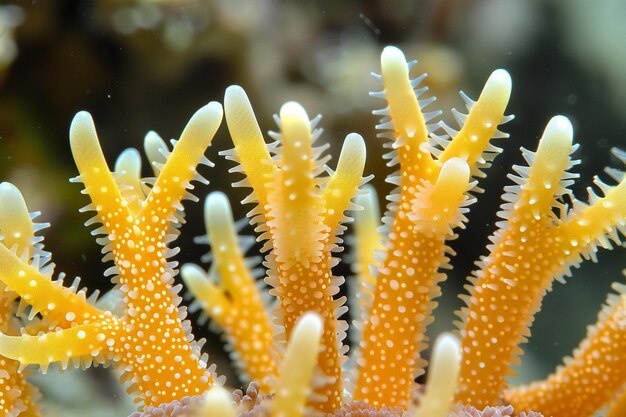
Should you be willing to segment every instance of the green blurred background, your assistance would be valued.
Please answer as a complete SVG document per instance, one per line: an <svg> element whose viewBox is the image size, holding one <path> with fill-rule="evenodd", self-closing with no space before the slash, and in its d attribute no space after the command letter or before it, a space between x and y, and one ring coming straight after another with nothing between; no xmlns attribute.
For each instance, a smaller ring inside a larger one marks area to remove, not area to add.
<svg viewBox="0 0 626 417"><path fill-rule="evenodd" d="M47 1L2 1L0 16L0 179L13 182L23 191L31 210L40 210L52 226L44 232L58 270L83 277L85 286L107 290L111 285L101 276L106 266L100 262L99 249L82 223L89 217L77 211L88 201L67 178L77 174L70 153L67 134L72 116L81 109L93 114L104 151L111 165L125 147L141 147L144 134L153 129L166 138L177 137L191 114L208 100L222 101L225 87L239 83L248 91L263 131L276 128L270 116L288 99L302 102L312 116L321 112L324 136L335 158L347 132L361 132L368 144L367 172L377 175L373 182L383 197L391 188L382 180L391 171L382 164L381 140L376 138L371 111L382 104L366 94L377 86L369 71L378 71L380 50L387 44L400 46L409 59L419 59L414 73L429 72L428 83L448 121L450 107L464 108L457 93L461 88L474 99L492 70L505 67L512 74L514 89L508 112L517 117L504 128L512 137L499 143L505 150L490 170L479 203L471 207L470 224L453 246L457 252L431 334L451 329L453 312L459 305L457 296L475 259L484 253L488 235L493 232L501 193L512 164L521 162L519 146L533 149L549 117L559 113L572 118L579 150L581 180L575 184L575 195L584 199L593 174L601 174L604 166L620 166L610 155L611 146L626 148L626 1L606 0L600 4L583 0L563 1L446 0L404 1L157 0ZM564 286L556 283L535 323L519 378L543 377L574 347L594 320L612 282L621 280L625 253L623 249L599 255L599 264L587 264ZM104 370L38 378L48 402L48 415L125 416L131 408L116 381ZM229 188L235 177L226 173L232 164L216 154L232 146L223 124L207 154L217 167L200 169L212 181L209 187L199 187L196 194L203 199L209 190L224 190L230 196L237 219L247 211L238 204L245 192ZM191 238L202 233L201 204L187 204L188 222L179 241L181 262L197 261L206 248L194 245ZM195 333L210 339L207 348L231 386L240 386L217 337L198 325ZM336 273L350 275L344 263Z"/></svg>

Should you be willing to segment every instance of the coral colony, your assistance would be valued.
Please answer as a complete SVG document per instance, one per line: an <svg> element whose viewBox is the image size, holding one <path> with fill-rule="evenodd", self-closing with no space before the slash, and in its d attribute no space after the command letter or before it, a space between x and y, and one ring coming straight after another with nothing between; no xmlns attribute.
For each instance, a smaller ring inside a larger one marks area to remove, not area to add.
<svg viewBox="0 0 626 417"><path fill-rule="evenodd" d="M422 112L434 99L425 97L424 77L409 78L410 66L399 49L390 46L382 52L381 91L371 94L387 102L381 111L380 136L387 139L389 165L400 168L386 180L398 186L380 222L375 191L364 183L365 141L357 133L346 136L335 170L328 168L327 146L315 144L322 131L298 103L285 103L277 116L278 132L269 132L272 142L265 141L243 88L228 87L223 106L234 149L222 153L237 164L231 171L245 175L234 185L252 188L244 203L254 204L248 216L263 245L263 268L258 257L245 257L254 240L239 238L226 195L212 192L204 204L211 268L188 264L181 268L182 280L195 298L191 308L200 308L220 330L244 379L252 382L246 392L228 393L191 333L181 301L173 245L183 218L182 199L193 199L191 181L207 182L195 172L197 164L210 164L203 155L222 120L222 105L212 102L195 113L172 149L154 133L146 135L145 150L156 177L140 178L141 158L137 150L124 151L111 172L103 157L90 114L79 112L70 126L71 147L80 175L76 178L92 202L83 210L97 213L87 224L101 223L92 233L99 237L115 288L98 302L76 283L66 287L36 233L47 225L35 223L18 189L7 182L0 185L0 280L3 287L0 314L0 414L10 416L37 417L45 400L36 401L37 392L25 379L32 364L45 373L51 363L61 368L101 364L114 366L138 404L137 416L235 417L388 416L445 417L520 416L589 417L606 406L609 417L626 414L626 292L620 284L575 354L545 380L517 388L506 385L545 293L584 258L595 258L596 247L611 248L626 230L626 184L623 173L611 168L606 171L618 184L611 187L597 178L588 202L577 201L568 189L576 177L572 126L566 117L556 116L549 121L535 151L521 150L529 166L516 166L504 195L498 228L471 278L457 335L444 334L435 341L426 387L414 383L428 362L420 355L428 343L425 336L453 251L446 245L466 223L466 215L479 190L478 183L500 151L491 141L508 137L498 127L512 118L504 113L512 89L508 72L498 69L489 77L477 102L463 95L469 113L454 112L459 130L436 121L441 112ZM346 344L346 298L338 295L343 278L332 275L350 211L356 217L352 247L355 276L350 282L358 342L349 362ZM268 297L257 283L262 275L271 289ZM614 156L626 163L626 153L615 149Z"/></svg>

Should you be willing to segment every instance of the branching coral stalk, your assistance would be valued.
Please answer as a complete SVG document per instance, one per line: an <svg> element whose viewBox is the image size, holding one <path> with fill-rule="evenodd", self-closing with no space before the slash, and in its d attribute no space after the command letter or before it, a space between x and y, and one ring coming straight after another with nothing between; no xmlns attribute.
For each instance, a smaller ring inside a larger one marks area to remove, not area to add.
<svg viewBox="0 0 626 417"><path fill-rule="evenodd" d="M400 172L387 180L399 186L399 190L391 195L389 210L384 219L387 226L388 238L380 267L369 318L364 325L354 398L376 406L405 407L409 404L414 377L423 372L425 361L419 359L419 352L425 348L425 328L432 320L432 310L436 304L433 300L441 293L437 284L446 277L438 269L448 267L448 255L451 251L444 242L454 237L453 229L463 225L466 208L472 201L466 193L472 187L471 176L480 173L480 168L486 167L499 150L488 143L492 137L506 137L496 127L507 119L503 115L510 94L511 80L504 70L495 71L487 82L478 101L474 102L466 98L469 114L455 113L461 125L460 131L444 127L454 138L433 135L434 145L429 144L428 131L437 128L426 124L440 112L422 113L422 109L434 100L419 100L420 95L427 89L414 90L423 78L409 79L409 65L401 51L391 46L384 50L381 59L383 91L372 95L386 99L388 107L374 113L385 116L378 127L386 131L381 135L392 140L391 165L400 164Z"/></svg>
<svg viewBox="0 0 626 417"><path fill-rule="evenodd" d="M47 226L46 224L36 224L32 222L36 214L30 215L23 198L18 189L10 183L1 183L0 188L0 200L2 204L0 208L0 232L2 236L2 244L20 258L29 259L35 255L47 257L48 255L43 249L39 238L35 237L35 231ZM40 413L34 401L38 396L37 390L26 381L26 374L17 372L20 367L19 362L5 358L0 357L0 415L8 417L39 417ZM11 335L19 335L19 327L13 315L15 309L16 295L6 290L4 284L0 284L0 332Z"/></svg>
<svg viewBox="0 0 626 417"><path fill-rule="evenodd" d="M244 257L238 241L230 207L227 197L221 193L212 193L206 200L204 212L207 231L212 250L213 265L207 275L198 265L186 264L181 269L181 276L195 299L209 316L223 330L240 370L248 381L258 381L263 392L271 392L268 380L277 376L276 359L280 357L273 347L274 333L266 307L251 271ZM218 277L221 284L214 283Z"/></svg>
<svg viewBox="0 0 626 417"><path fill-rule="evenodd" d="M210 163L202 156L220 122L223 111L216 102L199 109L171 149L154 131L147 134L143 145L155 178L141 178L141 156L134 148L122 152L112 173L105 162L90 115L78 113L70 131L72 149L85 190L93 202L84 209L98 212L87 224L102 223L95 231L106 261L115 262L107 271L116 285L108 298L97 303L74 283L70 288L53 279L54 268L23 200L15 186L0 184L0 356L0 411L12 417L37 417L24 375L17 372L28 365L90 366L92 362L116 365L138 400L147 406L133 415L178 417L235 416L303 417L385 416L389 417L512 416L589 417L609 402L609 417L622 416L626 401L626 296L621 285L573 357L544 381L508 390L505 383L545 292L583 258L594 258L597 245L610 248L626 229L626 183L620 170L607 171L619 184L612 187L595 180L603 195L590 191L590 204L576 201L567 188L577 176L566 172L573 164L572 126L563 115L549 121L536 152L523 151L529 167L514 167L518 175L508 177L516 184L506 188L499 229L468 288L459 344L455 336L445 335L435 343L428 382L422 391L413 381L427 363L419 357L426 343L426 333L452 251L446 244L464 224L477 182L499 151L490 140L507 137L497 127L511 118L503 115L512 89L507 71L497 70L489 78L476 102L463 95L469 114L452 111L461 129L431 122L440 112L421 112L435 98L423 99L422 78L409 79L410 65L397 48L387 47L381 56L383 91L371 95L387 100L387 107L379 111L381 136L390 139L389 166L400 164L399 171L387 179L399 188L388 197L390 203L380 229L375 195L371 189L354 200L366 209L357 216L356 273L363 295L357 304L363 321L352 376L343 377L346 299L337 295L343 278L332 276L348 210L358 207L350 202L361 183L366 148L360 135L347 135L335 172L326 166L325 147L314 144L321 132L298 103L285 103L276 119L280 132L269 132L275 142L266 145L246 94L240 87L229 87L225 96L226 118L236 148L224 154L240 164L231 170L248 175L235 185L253 188L245 203L257 203L249 215L265 251L266 281L278 303L271 315L255 284L257 259L243 259L249 246L238 238L226 195L211 194L204 207L213 264L208 272L193 264L183 267L183 278L206 312L223 331L244 373L261 382L262 396L256 383L228 398L193 338L174 282L176 249L170 247L184 221L182 199L193 199L191 180L207 181L196 173L196 165ZM615 155L626 163L626 154L615 150Z"/></svg>
<svg viewBox="0 0 626 417"><path fill-rule="evenodd" d="M564 116L556 116L548 123L536 153L523 151L530 167L514 167L519 176L509 176L517 185L505 188L503 211L498 214L505 219L497 225L501 229L491 239L490 254L479 262L480 269L471 280L473 284L471 296L466 299L468 306L461 315L466 317L462 332L463 363L461 370L461 385L456 400L479 407L493 404L500 398L510 366L515 365L521 350L518 346L526 339L533 316L539 310L542 297L550 287L555 277L559 278L582 261L582 257L594 258L596 246L611 247L611 240L618 241L620 233L624 234L624 219L626 215L626 184L623 180L618 186L610 187L596 179L595 184L605 193L603 197L596 196L590 189L590 205L575 201L573 209L566 213L566 207L557 199L568 193L567 188L577 176L566 171L578 161L571 161L569 155L575 148L572 144L572 126ZM571 403L578 403L575 393L577 384L574 378L564 378L562 389L562 405L571 411ZM526 407L544 395L538 391L534 396L532 390L526 393L520 392L510 398ZM550 412L541 408L542 401L533 408L550 416ZM613 326L608 324L597 331L602 332ZM599 368L603 362L599 359L593 362ZM557 408L547 407L556 414ZM546 404L551 401L545 397Z"/></svg>
<svg viewBox="0 0 626 417"><path fill-rule="evenodd" d="M588 334L571 358L565 359L565 365L560 367L544 381L535 382L527 386L516 387L505 392L504 397L518 410L540 410L545 415L556 417L584 417L591 416L618 393L626 382L626 369L623 365L626 361L626 287L617 284L613 287L618 291L619 295L612 294L599 316L598 323L590 328ZM613 414L618 415L617 410L624 408L619 401L613 405Z"/></svg>
<svg viewBox="0 0 626 417"><path fill-rule="evenodd" d="M233 86L227 89L225 99L226 120L235 146L227 155L241 164L234 170L246 172L247 178L238 185L250 185L254 192L245 202L258 202L257 207L249 214L261 235L260 239L267 240L264 250L272 249L265 262L269 270L267 281L273 288L271 292L280 301L280 313L286 334L290 336L297 321L305 312L314 311L322 317L324 332L322 339L323 350L319 359L319 366L326 379L316 391L318 411L331 412L340 406L342 395L341 365L347 348L342 346L347 325L338 319L345 311L344 298L334 299L343 278L333 277L331 269L336 262L330 254L336 248L335 233L342 231L340 224L355 192L362 181L362 172L365 159L365 146L361 137L355 134L348 135L344 143L336 171L326 178L320 178L319 174L325 169L326 158L320 157L324 147L314 148L313 143L322 131L314 128L318 120L311 122L301 105L291 102L282 106L278 120L281 132L271 135L278 141L267 148L247 97L241 87Z"/></svg>
<svg viewBox="0 0 626 417"><path fill-rule="evenodd" d="M172 287L175 264L167 259L177 252L166 245L177 236L171 229L181 221L181 199L193 197L186 191L192 188L190 181L202 179L196 173L196 164L206 161L203 155L221 121L222 111L219 103L210 103L194 114L171 153L165 149L160 149L167 161L162 165L155 161L159 174L147 195L143 194L142 184L132 179L138 175L136 169L117 180L108 168L100 147L91 116L85 112L78 113L70 129L70 139L73 155L80 173L79 179L93 202L84 210L95 210L98 215L87 223L103 223L93 234L105 234L97 240L103 245L104 260L113 260L116 265L108 270L125 298L122 317L95 307L86 300L84 291L63 287L60 281L52 281L53 265L37 256L27 260L17 256L0 244L0 280L31 306L31 314L40 313L48 325L49 331L38 335L0 336L0 354L19 361L22 365L39 364L45 371L50 363L60 363L63 369L69 364L89 366L92 362L114 364L123 372L122 380L130 382L129 392L146 405L157 405L187 396L201 394L214 382L204 358L200 359L200 345L194 342L187 322L183 321L187 310L177 308L180 302L179 287ZM122 156L118 166L131 168L135 156L131 153ZM119 183L125 179L133 180L129 184Z"/></svg>

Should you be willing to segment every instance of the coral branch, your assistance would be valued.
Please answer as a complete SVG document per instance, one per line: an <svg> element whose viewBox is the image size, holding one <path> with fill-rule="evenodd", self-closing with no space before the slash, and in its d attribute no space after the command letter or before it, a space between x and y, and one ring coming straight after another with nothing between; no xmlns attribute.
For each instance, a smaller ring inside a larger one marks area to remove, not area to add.
<svg viewBox="0 0 626 417"><path fill-rule="evenodd" d="M280 376L276 386L276 394L271 405L271 417L303 417L305 413L305 405L309 394L314 371L320 351L323 327L323 323L320 317L313 313L307 313L301 317L293 330L281 369Z"/></svg>
<svg viewBox="0 0 626 417"><path fill-rule="evenodd" d="M200 345L194 342L189 323L185 321L186 308L177 308L181 300L177 294L181 286L172 287L176 263L166 261L176 252L166 245L177 236L172 230L183 218L181 199L189 197L190 181L200 178L194 170L198 163L208 163L203 154L220 124L222 113L221 106L213 101L195 113L170 155L160 140L147 139L146 147L159 175L147 197L143 179L139 178L141 163L137 151L125 151L116 165L118 183L108 168L99 144L91 116L85 112L77 114L70 129L70 143L85 191L93 201L86 209L94 209L99 215L89 223L99 221L104 225L92 234L106 234L100 241L104 246L105 260L113 258L115 265L108 273L117 275L117 286L114 292L124 294L121 318L92 306L86 299L84 291L75 292L77 285L66 288L51 280L53 265L48 263L50 256L36 253L30 258L21 259L4 246L0 244L0 280L31 306L30 316L40 313L52 331L16 337L3 335L0 339L0 353L18 360L24 365L34 363L46 368L51 362L60 362L63 369L71 359L73 365L90 365L92 361L114 363L123 371L122 379L130 382L129 391L136 395L136 400L150 406L205 392L215 382L208 369L205 357L201 358Z"/></svg>
<svg viewBox="0 0 626 417"><path fill-rule="evenodd" d="M612 295L600 314L596 325L590 327L587 336L575 351L572 358L566 359L565 365L560 367L544 381L535 382L527 386L516 387L505 392L504 397L518 410L540 410L545 416L560 417L590 417L614 397L626 383L626 369L623 365L626 361L626 288L622 285L613 285L620 295ZM616 404L614 410L622 407Z"/></svg>
<svg viewBox="0 0 626 417"><path fill-rule="evenodd" d="M35 236L35 230L45 227L46 225L33 223L34 216L29 213L25 202L20 192L14 185L5 182L0 185L0 200L3 204L0 208L0 233L2 237L1 248L11 248L11 252L23 259L28 260L36 253L44 257L48 256ZM25 373L18 372L20 368L19 362L0 356L0 415L8 417L40 417L40 413L35 402L39 394L37 390L27 382ZM11 335L19 334L19 330L13 315L15 304L16 294L5 287L4 283L0 283L0 333Z"/></svg>
<svg viewBox="0 0 626 417"><path fill-rule="evenodd" d="M271 157L248 98L243 89L238 86L231 86L226 89L224 101L226 121L235 147L236 154L230 153L226 155L234 159L235 155L241 167L234 168L235 172L241 171L245 173L261 209L264 210L268 199L267 183L274 178L277 170L276 165Z"/></svg>
<svg viewBox="0 0 626 417"><path fill-rule="evenodd" d="M83 111L76 114L70 127L70 143L75 162L80 173L76 180L83 182L85 186L84 193L88 194L92 202L93 207L97 212L109 234L118 235L131 228L129 217L131 213L123 199L117 184L107 165L99 143L93 120L89 113Z"/></svg>
<svg viewBox="0 0 626 417"><path fill-rule="evenodd" d="M510 97L511 89L511 78L507 71L500 69L493 72L488 79L477 101L471 101L465 96L467 108L470 114L466 115L456 112L457 119L462 123L460 131L456 133L449 128L444 129L451 132L452 139L445 147L439 157L441 163L455 157L465 159L469 166L473 176L479 174L479 169L488 167L489 162L501 151L489 143L492 138L505 138L509 135L497 130L499 124L512 120L513 116L503 116Z"/></svg>
<svg viewBox="0 0 626 417"><path fill-rule="evenodd" d="M415 90L423 78L409 79L409 65L401 51L393 47L386 47L381 57L383 92L371 94L386 99L389 108L374 112L384 116L377 128L387 130L380 135L391 138L393 151L386 157L391 159L389 165L401 164L399 174L389 177L387 181L399 185L399 190L392 194L388 212L384 219L388 236L385 253L380 267L369 318L365 323L360 347L359 370L354 397L376 406L408 406L414 377L422 373L426 362L419 358L419 352L425 348L425 329L432 320L432 309L437 305L433 300L441 293L438 285L445 277L438 269L448 267L446 240L454 238L453 229L463 225L466 206L473 202L466 193L475 184L470 182L471 167L481 160L483 152L492 153L489 142L499 123L506 121L502 116L510 93L510 80L504 71L496 72L488 81L478 104L473 106L474 112L467 120L469 124L462 133L450 132L457 136L449 142L443 137L432 135L440 148L453 147L440 161L434 158L442 152L428 143L428 131L434 127L425 124L440 113L422 113L422 102L424 107L430 102L418 100L427 88Z"/></svg>
<svg viewBox="0 0 626 417"><path fill-rule="evenodd" d="M323 193L322 198L324 202L324 223L332 235L335 232L344 218L344 213L348 208L353 197L362 181L362 177L366 154L366 147L363 139L359 134L351 133L345 139L339 158L336 171L329 178Z"/></svg>
<svg viewBox="0 0 626 417"><path fill-rule="evenodd" d="M419 410L413 415L416 417L447 417L453 403L453 396L458 383L458 379L461 359L460 348L460 344L457 338L450 334L443 334L436 339L433 351L428 380L425 393L421 400Z"/></svg>
<svg viewBox="0 0 626 417"><path fill-rule="evenodd" d="M223 193L211 193L206 201L204 211L207 230L212 250L213 262L212 268L219 277L221 285L215 284L207 274L198 266L191 264L184 265L181 270L183 280L203 309L223 330L241 372L246 379L260 382L263 392L270 392L267 379L277 377L277 366L275 362L278 353L274 351L273 344L274 333L272 329L270 319L258 288L238 243L228 198Z"/></svg>
<svg viewBox="0 0 626 417"><path fill-rule="evenodd" d="M87 324L77 325L70 328L36 336L23 335L19 336L7 336L0 333L0 351L3 356L19 361L23 366L34 364L40 365L45 372L50 364L60 362L62 369L66 369L69 360L81 364L91 365L91 361L95 360L99 363L107 363L114 354L122 351L119 346L115 347L122 330L122 323L114 318L110 317L100 321Z"/></svg>
<svg viewBox="0 0 626 417"><path fill-rule="evenodd" d="M180 203L183 198L194 198L186 191L193 188L190 183L196 177L196 166L203 160L205 151L211 142L221 122L223 112L220 103L212 102L197 111L191 118L174 147L165 164L160 170L156 181L145 201L143 208L137 216L151 225L151 235L158 239L163 239L171 221L177 222L172 217L176 210L182 209Z"/></svg>
<svg viewBox="0 0 626 417"><path fill-rule="evenodd" d="M573 215L556 216L555 210L564 208L556 199L568 192L567 188L577 176L566 171L577 162L569 160L569 154L576 148L572 146L572 126L564 116L556 116L547 125L536 153L523 152L531 168L514 167L520 176L509 176L518 185L506 188L504 210L498 214L506 220L498 224L500 229L493 238L489 256L480 261L480 269L471 280L474 284L471 295L467 300L469 308L464 310L461 315L466 317L462 332L463 362L461 373L461 384L457 397L459 401L481 407L494 403L500 396L505 385L505 376L511 373L509 368L517 363L517 357L521 352L519 346L530 333L528 329L546 291L550 289L554 277L559 278L581 262L583 256L592 256L598 242L609 248L610 244L603 236L608 232L611 239L617 239L626 215L623 183L616 187L605 187L606 196L584 210L577 210L581 203L575 202Z"/></svg>
<svg viewBox="0 0 626 417"><path fill-rule="evenodd" d="M247 175L246 183L252 186L254 195L245 202L258 201L259 205L249 215L253 217L252 222L259 223L257 230L263 232L259 239L270 239L264 249L272 249L265 262L269 269L267 281L273 288L272 293L278 297L286 336L290 336L298 319L308 311L316 312L323 318L324 330L322 341L324 348L319 360L320 369L327 377L327 383L315 391L326 399L313 405L321 411L329 413L340 405L342 396L341 365L345 351L342 345L346 327L345 322L336 320L345 311L343 298L334 299L342 279L333 277L331 268L334 263L331 254L335 247L334 235L354 193L360 183L365 156L365 147L360 135L347 136L337 170L330 178L317 178L324 169L327 158L320 157L324 147L314 148L313 143L322 131L315 129L316 120L310 122L304 109L296 103L290 102L281 107L279 122L281 133L271 133L278 142L271 147L275 157L271 157L258 128L249 101L240 87L230 87L226 92L226 117L236 151L227 155L241 163L241 168Z"/></svg>
<svg viewBox="0 0 626 417"><path fill-rule="evenodd" d="M379 264L376 253L384 249L383 238L379 232L380 224L380 211L376 191L371 185L367 184L363 188L363 193L355 197L355 205L362 206L363 210L355 211L354 218L354 235L351 240L353 262L351 267L357 278L357 282L349 282L352 299L357 301L350 305L353 314L359 322L359 327L367 319L373 296Z"/></svg>

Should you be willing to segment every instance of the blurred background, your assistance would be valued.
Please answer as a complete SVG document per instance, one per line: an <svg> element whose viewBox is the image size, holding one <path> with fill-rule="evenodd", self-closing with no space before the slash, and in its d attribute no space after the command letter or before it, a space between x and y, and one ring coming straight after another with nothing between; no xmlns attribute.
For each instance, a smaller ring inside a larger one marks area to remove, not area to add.
<svg viewBox="0 0 626 417"><path fill-rule="evenodd" d="M109 289L97 246L82 223L90 216L77 213L88 201L68 179L77 174L70 152L67 133L72 117L78 110L88 110L94 117L104 152L110 164L127 147L141 148L145 133L153 129L165 138L177 137L194 111L210 100L223 101L224 88L235 83L247 89L263 130L276 129L271 117L287 99L304 104L311 116L322 113L323 140L330 143L335 162L344 136L353 130L363 135L368 143L367 174L375 174L374 183L382 199L391 189L383 180L390 171L382 161L381 139L376 139L372 110L383 104L367 94L379 88L369 71L378 71L380 51L389 43L401 47L408 58L419 60L413 75L428 72L427 84L449 123L452 106L464 111L459 89L475 98L492 70L505 67L513 77L513 93L508 112L517 117L504 128L512 137L495 144L504 148L482 185L487 190L471 208L469 226L453 244L457 254L430 334L452 329L453 311L459 307L458 294L477 257L484 253L488 235L492 234L502 191L512 164L521 162L520 145L533 150L547 120L557 113L572 118L579 150L581 180L575 184L575 195L584 199L592 177L606 166L621 167L609 149L626 145L626 1L604 0L601 5L583 0L560 1L450 0L413 1L409 0L326 1L244 0L30 0L1 2L0 15L0 179L15 183L23 192L31 210L43 211L41 218L53 224L44 233L58 271L82 277L89 289ZM565 286L556 283L536 321L519 376L522 381L545 376L584 337L586 325L593 323L612 281L621 281L625 254L623 249L600 254L598 264L585 264ZM133 408L110 372L98 369L36 378L46 399L48 416L126 416ZM232 146L224 123L207 154L217 167L201 169L212 185L199 187L196 194L203 199L210 189L228 192L238 219L247 211L238 203L246 192L229 188L236 177L226 173L232 164L216 154ZM179 262L198 261L206 249L191 242L203 229L200 204L186 204L188 220L180 240ZM195 326L196 335L209 338L207 349L232 387L241 386L217 337L202 326ZM336 274L350 275L349 266L342 264Z"/></svg>

